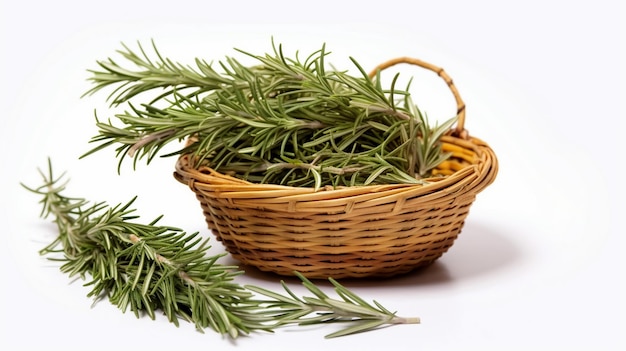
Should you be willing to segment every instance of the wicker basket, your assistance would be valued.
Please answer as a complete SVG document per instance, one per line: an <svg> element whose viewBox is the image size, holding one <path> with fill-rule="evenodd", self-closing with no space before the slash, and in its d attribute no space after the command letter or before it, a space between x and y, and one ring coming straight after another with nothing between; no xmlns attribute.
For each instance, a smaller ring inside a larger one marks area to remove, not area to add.
<svg viewBox="0 0 626 351"><path fill-rule="evenodd" d="M442 139L443 149L452 153L452 157L440 165L434 172L432 183L425 185L398 184L394 185L374 185L339 188L314 189L267 184L255 184L219 173L209 168L192 168L189 155L183 155L178 159L174 175L177 180L189 186L200 202L208 227L234 258L245 264L282 275L291 275L297 271L310 278L383 277L405 273L433 262L449 249L460 232L476 195L494 180L497 173L497 160L491 148L481 140L469 136L464 128L465 106L449 76L440 68L416 59L403 57L386 62L376 68L373 73L399 63L409 63L435 72L444 79L456 99L459 117L456 125Z"/></svg>

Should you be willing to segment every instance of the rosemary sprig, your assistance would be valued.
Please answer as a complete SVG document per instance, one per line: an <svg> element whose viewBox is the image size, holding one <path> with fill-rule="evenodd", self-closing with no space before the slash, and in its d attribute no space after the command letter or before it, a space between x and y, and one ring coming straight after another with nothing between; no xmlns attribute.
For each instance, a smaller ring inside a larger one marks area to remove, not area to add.
<svg viewBox="0 0 626 351"><path fill-rule="evenodd" d="M115 145L121 163L125 157L146 158L148 163L169 143L193 137L197 141L164 156L194 153L198 164L254 182L281 184L296 186L349 186L382 183L423 183L431 170L448 156L440 150L439 138L456 121L455 117L432 129L407 90L396 89L397 75L389 88L383 88L380 77L370 78L356 60L351 59L360 75L354 76L344 71L326 69L326 59L329 54L324 46L304 59L286 57L281 46L273 45L273 54L255 55L241 50L237 51L255 60L257 65L246 66L230 56L218 63L221 73L204 60L196 59L194 66L177 63L161 55L153 42L154 58L150 57L139 43L139 54L126 46L119 52L131 68L124 67L113 60L98 61L99 69L91 71L91 80L95 85L84 95L90 95L107 87L115 88L108 98L113 107L126 104L129 109L114 116L123 126L118 126L110 120L95 122L100 132L90 140L99 144L84 155Z"/></svg>
<svg viewBox="0 0 626 351"><path fill-rule="evenodd" d="M137 317L147 315L154 320L157 311L162 311L172 323L178 325L180 319L194 323L199 331L210 328L221 334L234 338L255 331L271 331L286 325L301 325L340 322L349 322L350 326L326 336L335 337L372 330L386 324L420 323L418 318L402 318L375 302L371 305L331 278L329 279L340 299L331 298L301 274L295 273L314 297L298 297L282 282L286 296L257 286L237 284L233 279L244 273L235 267L216 263L222 255L209 256L206 251L211 247L197 233L187 234L178 228L156 224L161 216L145 225L134 221L138 218L131 207L134 199L125 204L110 206L103 202L90 204L86 199L65 197L62 193L66 187L63 175L55 179L50 161L47 175L40 171L45 183L37 188L23 187L42 196L42 218L53 216L59 232L59 236L39 253L62 263L61 270L71 277L78 276L87 281L85 285L92 289L87 295L97 300L108 297L109 301L124 311L131 310Z"/></svg>

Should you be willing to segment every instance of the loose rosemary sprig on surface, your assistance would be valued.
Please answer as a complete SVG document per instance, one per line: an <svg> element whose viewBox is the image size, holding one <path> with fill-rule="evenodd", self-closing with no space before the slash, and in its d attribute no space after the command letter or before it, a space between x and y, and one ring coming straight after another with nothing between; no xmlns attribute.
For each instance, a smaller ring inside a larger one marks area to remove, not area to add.
<svg viewBox="0 0 626 351"><path fill-rule="evenodd" d="M300 274L295 273L314 297L298 297L282 282L286 295L255 286L238 284L233 279L244 273L235 267L216 263L222 255L211 256L206 253L210 246L197 233L187 234L180 229L158 224L160 217L146 224L134 222L138 217L131 208L134 199L125 204L110 206L103 202L91 204L82 198L71 198L63 195L66 185L62 175L55 179L50 162L47 175L40 171L45 183L37 188L24 187L42 197L42 218L53 216L59 232L58 238L39 252L63 263L60 270L72 277L77 276L89 281L84 285L92 288L88 295L98 300L106 297L123 311L130 310L138 317L144 314L154 319L157 311L162 311L172 323L178 325L180 319L194 323L199 331L209 328L233 338L255 331L272 331L285 325L302 325L341 322L349 322L350 326L326 336L334 337L372 330L382 325L419 323L419 318L401 318L375 301L373 306L331 278L329 279L340 299L332 299L313 283Z"/></svg>
<svg viewBox="0 0 626 351"><path fill-rule="evenodd" d="M111 121L95 120L100 132L90 141L100 144L86 154L115 145L120 162L127 156L134 157L134 163L145 157L148 163L169 143L193 137L197 141L164 156L193 152L198 164L254 182L313 187L362 185L384 183L421 183L428 173L448 156L441 151L438 139L455 122L456 116L433 128L414 103L408 90L396 89L397 74L389 88L382 87L380 76L370 78L356 60L352 61L359 74L354 76L345 71L327 70L325 61L329 54L324 46L301 61L297 54L293 59L286 57L281 46L273 46L273 54L257 55L238 50L242 54L256 61L257 65L247 66L230 57L219 63L220 73L207 62L196 58L195 66L183 65L161 55L153 43L156 59L150 57L139 44L139 54L126 46L119 52L126 62L135 67L126 68L111 59L98 62L100 69L91 71L91 80L95 86L84 95L90 95L109 86L115 88L108 98L113 106L127 104L128 110L115 116L124 126L118 127Z"/></svg>

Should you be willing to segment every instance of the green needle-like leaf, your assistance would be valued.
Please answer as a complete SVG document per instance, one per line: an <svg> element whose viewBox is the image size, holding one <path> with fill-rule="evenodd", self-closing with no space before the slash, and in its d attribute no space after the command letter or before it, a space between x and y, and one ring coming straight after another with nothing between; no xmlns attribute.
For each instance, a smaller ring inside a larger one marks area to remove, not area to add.
<svg viewBox="0 0 626 351"><path fill-rule="evenodd" d="M113 89L108 98L113 108L127 105L128 109L105 122L96 119L98 134L90 140L97 145L82 156L115 146L120 163L127 157L134 158L133 166L142 158L149 163L158 155L169 156L191 153L198 158L195 166L205 166L253 182L280 184L303 187L348 186L391 183L424 183L421 179L429 176L431 170L448 157L440 151L439 139L457 119L453 117L433 130L413 101L409 91L396 88L399 75L394 76L390 87L383 87L379 75L371 79L355 58L349 58L359 74L354 76L347 72L326 68L329 53L324 46L303 59L286 57L282 46L273 45L272 54L256 55L239 49L235 51L257 62L247 67L230 56L217 63L217 70L203 60L195 59L194 66L177 63L161 54L152 42L154 59L140 44L138 53L125 46L119 52L123 60L118 61L111 59L96 62L100 68L90 71L90 79L94 86L84 95L91 95L102 89ZM198 141L168 152L164 150L167 145L181 142L192 137ZM294 159L290 167L284 164L285 157Z"/></svg>
<svg viewBox="0 0 626 351"><path fill-rule="evenodd" d="M369 321L360 322L352 326L348 327L336 332L330 334L325 337L327 338L334 338L367 331L377 328L385 324L385 321L377 320Z"/></svg>
<svg viewBox="0 0 626 351"><path fill-rule="evenodd" d="M284 326L343 322L351 325L328 336L333 337L371 330L386 324L418 323L419 319L408 319L397 317L376 302L374 307L334 280L330 279L341 300L331 298L312 282L296 271L304 286L313 296L299 297L282 282L286 294L281 294L256 286L241 286L233 280L242 273L233 266L220 265L217 260L224 255L209 256L206 251L211 247L196 233L188 234L177 228L158 224L161 216L146 224L139 223L132 207L135 198L124 204L109 206L103 202L90 205L85 199L65 197L62 193L67 186L63 179L54 177L50 162L47 174L41 172L45 184L36 188L24 187L42 197L42 218L53 216L59 232L57 238L39 253L62 263L61 270L69 275L89 279L85 286L92 288L88 295L97 301L106 297L123 312L130 310L138 317L146 315L154 320L157 311L162 311L172 323L178 326L180 319L192 322L200 332L208 328L233 338L256 331L271 331Z"/></svg>

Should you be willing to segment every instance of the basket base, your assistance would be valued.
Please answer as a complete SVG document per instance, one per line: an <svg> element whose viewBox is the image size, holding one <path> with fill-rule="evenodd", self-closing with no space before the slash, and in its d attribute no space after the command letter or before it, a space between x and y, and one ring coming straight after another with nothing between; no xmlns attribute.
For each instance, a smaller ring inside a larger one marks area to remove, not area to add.
<svg viewBox="0 0 626 351"><path fill-rule="evenodd" d="M458 228L455 234L448 235L444 239L434 242L427 249L420 247L413 250L392 250L382 253L378 250L369 252L365 251L333 254L313 254L287 255L283 252L255 250L246 250L235 242L216 235L217 240L221 242L232 257L243 265L253 267L262 272L276 274L280 276L293 277L297 272L310 279L321 279L325 280L331 277L335 279L346 278L387 278L407 274L424 268L433 264L450 248L456 239L461 228Z"/></svg>
<svg viewBox="0 0 626 351"><path fill-rule="evenodd" d="M396 278L403 279L421 279L423 273L427 275L431 269L436 270L441 261L438 258L428 262L425 261L414 267L407 267L406 271L395 270L384 274L373 274L360 275L335 273L325 277L319 275L315 273L311 274L302 274L308 279L321 283L327 282L328 278L339 279L343 281L352 281L356 283L365 281L372 282L376 281L385 282ZM255 266L246 264L233 258L232 264L238 265L239 269L245 272L246 276L261 280L266 280L283 279L288 282L293 279L294 282L300 281L295 274L284 274L270 270Z"/></svg>

